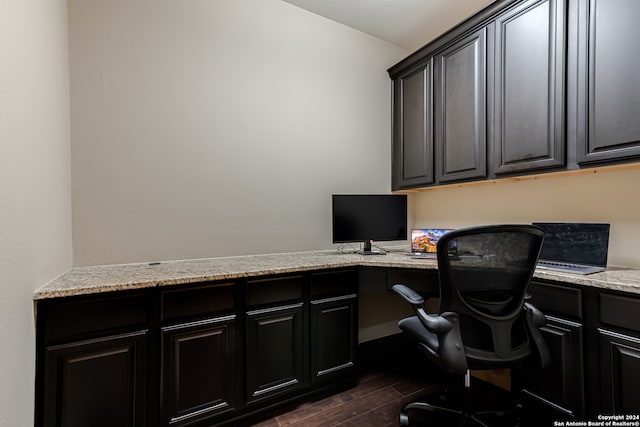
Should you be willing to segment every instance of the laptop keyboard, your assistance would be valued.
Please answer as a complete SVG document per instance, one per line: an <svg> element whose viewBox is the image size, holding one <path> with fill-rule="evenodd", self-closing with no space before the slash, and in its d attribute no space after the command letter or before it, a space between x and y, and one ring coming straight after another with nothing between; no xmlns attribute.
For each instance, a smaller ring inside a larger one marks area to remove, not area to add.
<svg viewBox="0 0 640 427"><path fill-rule="evenodd" d="M539 264L543 266L554 267L564 269L572 269L579 270L584 268L581 266L570 264L556 262L546 261L540 261Z"/></svg>
<svg viewBox="0 0 640 427"><path fill-rule="evenodd" d="M542 261L538 261L538 267L554 270L561 271L566 271L585 274L599 272L605 269L597 267L565 263L550 261Z"/></svg>

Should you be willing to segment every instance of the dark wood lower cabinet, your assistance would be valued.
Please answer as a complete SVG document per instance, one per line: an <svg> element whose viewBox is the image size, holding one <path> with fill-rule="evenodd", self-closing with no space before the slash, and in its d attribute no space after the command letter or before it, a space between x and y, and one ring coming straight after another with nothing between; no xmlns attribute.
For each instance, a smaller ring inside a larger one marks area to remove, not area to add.
<svg viewBox="0 0 640 427"><path fill-rule="evenodd" d="M311 303L311 362L312 382L316 383L331 380L344 375L348 371L353 371L356 365L355 356L355 350L357 343L357 325L356 310L357 294L342 296L313 301Z"/></svg>
<svg viewBox="0 0 640 427"><path fill-rule="evenodd" d="M533 281L529 288L531 302L544 313L547 323L541 330L551 356L550 364L544 368L527 367L522 374L523 383L515 385L522 388L525 406L532 408L535 416L546 422L561 419L584 418L586 409L585 400L585 365L583 356L585 345L585 311L583 307L585 303L584 290L576 287L566 286L564 284Z"/></svg>
<svg viewBox="0 0 640 427"><path fill-rule="evenodd" d="M196 421L208 419L235 409L237 359L235 351L235 315L216 318L162 328L163 359L161 364L163 372L162 379L162 399L163 425L180 426L190 424Z"/></svg>
<svg viewBox="0 0 640 427"><path fill-rule="evenodd" d="M309 351L304 349L307 336L304 332L305 321L304 316L304 303L300 302L290 305L254 310L247 313L246 320L246 400L249 404L296 390L308 385L305 377L306 369L305 358Z"/></svg>
<svg viewBox="0 0 640 427"><path fill-rule="evenodd" d="M526 399L535 409L535 415L540 416L549 423L555 420L595 420L601 414L628 414L637 415L640 411L640 298L636 295L549 282L533 281L529 289L532 302L545 313L547 323L543 330L543 335L551 353L551 364L543 370L529 370L523 374L523 389Z"/></svg>
<svg viewBox="0 0 640 427"><path fill-rule="evenodd" d="M357 303L358 269L337 269L257 277L250 280L208 282L167 288L37 301L36 427L113 427L234 425L275 406L311 395L355 376L355 354L357 343Z"/></svg>
<svg viewBox="0 0 640 427"><path fill-rule="evenodd" d="M631 336L599 328L601 365L601 372L602 412L616 414L638 414L640 410L640 336Z"/></svg>
<svg viewBox="0 0 640 427"><path fill-rule="evenodd" d="M43 416L41 426L80 427L144 426L146 421L147 341L147 330L50 346L45 349Z"/></svg>
<svg viewBox="0 0 640 427"><path fill-rule="evenodd" d="M288 275L273 275L237 282L210 282L175 287L36 301L36 404L35 423L36 427L187 426L232 425L276 406L355 379L356 367L358 289L363 280L381 280L381 290L401 277L419 282L436 280L431 270L415 275L402 269L374 270L345 268ZM551 364L543 369L527 368L522 375L514 375L514 386L524 391L525 405L547 424L556 420L590 420L600 414L639 414L640 406L640 296L631 294L535 279L529 289L532 303L544 313L548 322L542 331L551 353Z"/></svg>
<svg viewBox="0 0 640 427"><path fill-rule="evenodd" d="M547 406L549 414L549 418L556 419L560 417L576 417L580 418L584 416L584 387L582 355L583 344L582 331L582 325L576 322L551 316L546 316L547 323L542 330L543 337L549 349L551 357L550 365L542 369L526 369L524 373L525 380L524 389L525 396Z"/></svg>

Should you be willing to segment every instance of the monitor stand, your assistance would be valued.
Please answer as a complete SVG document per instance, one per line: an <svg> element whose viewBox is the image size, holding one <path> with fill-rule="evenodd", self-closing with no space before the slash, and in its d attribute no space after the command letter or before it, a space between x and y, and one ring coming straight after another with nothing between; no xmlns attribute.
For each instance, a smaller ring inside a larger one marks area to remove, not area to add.
<svg viewBox="0 0 640 427"><path fill-rule="evenodd" d="M364 246L363 250L357 252L360 254L363 255L384 255L385 253L386 252L376 250L372 250L372 240L368 240L364 242Z"/></svg>

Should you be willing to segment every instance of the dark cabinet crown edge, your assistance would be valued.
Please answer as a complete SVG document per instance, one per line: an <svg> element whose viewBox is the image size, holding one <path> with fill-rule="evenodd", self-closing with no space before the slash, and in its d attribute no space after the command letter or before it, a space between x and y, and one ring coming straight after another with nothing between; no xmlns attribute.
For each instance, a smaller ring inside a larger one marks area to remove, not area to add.
<svg viewBox="0 0 640 427"><path fill-rule="evenodd" d="M426 60L437 52L456 40L464 37L493 20L497 14L504 11L509 7L522 0L496 0L481 9L473 15L458 24L450 30L437 37L387 70L391 79L395 79L408 68L415 66L418 62Z"/></svg>

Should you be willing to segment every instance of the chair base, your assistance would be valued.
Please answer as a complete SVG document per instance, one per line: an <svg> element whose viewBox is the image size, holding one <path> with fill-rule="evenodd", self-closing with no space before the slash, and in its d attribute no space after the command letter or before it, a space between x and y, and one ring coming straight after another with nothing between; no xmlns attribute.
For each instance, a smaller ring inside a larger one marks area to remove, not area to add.
<svg viewBox="0 0 640 427"><path fill-rule="evenodd" d="M465 379L465 386L461 389L445 390L443 394L439 394L440 400L436 396L428 402L422 401L406 403L402 408L399 419L399 425L404 427L422 425L417 423L415 419L410 419L410 415L415 416L416 411L425 411L433 414L433 418L427 425L436 426L495 427L512 427L521 425L522 407L517 399L513 400L515 396L511 394L505 395L485 386L479 387L477 399L473 399L472 394L475 394L470 386L471 374L467 372ZM488 410L474 411L474 400L486 401L487 397L494 402L499 402L498 407L506 409ZM425 417L417 417L418 421L426 424ZM448 402L458 402L452 406L448 406ZM450 395L450 391L455 392Z"/></svg>
<svg viewBox="0 0 640 427"><path fill-rule="evenodd" d="M403 407L399 418L400 426L409 427L410 423L409 416L407 411L416 409L443 413L458 417L458 427L467 426L490 427L490 426L475 416L475 414L470 414L463 411L434 405L424 402L412 402ZM446 424L450 426L454 424Z"/></svg>

